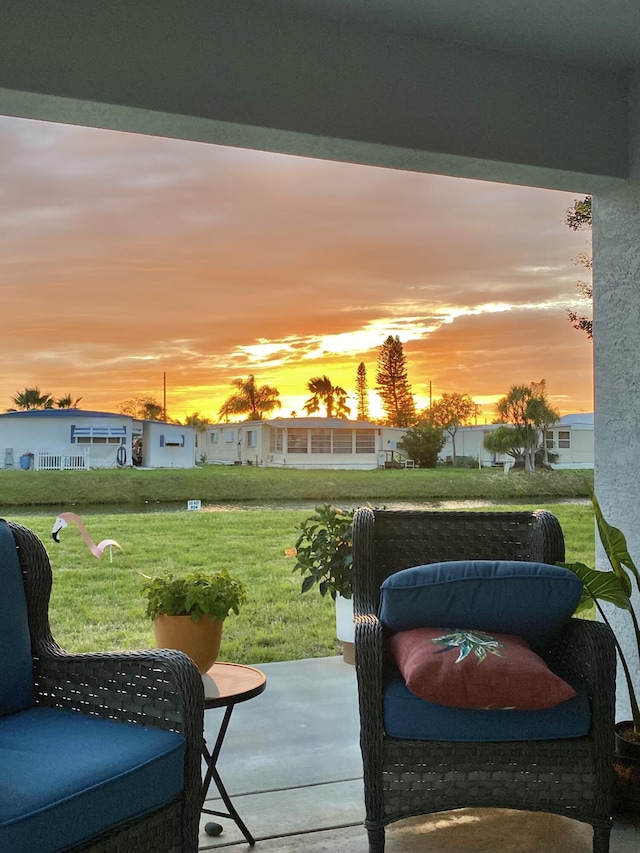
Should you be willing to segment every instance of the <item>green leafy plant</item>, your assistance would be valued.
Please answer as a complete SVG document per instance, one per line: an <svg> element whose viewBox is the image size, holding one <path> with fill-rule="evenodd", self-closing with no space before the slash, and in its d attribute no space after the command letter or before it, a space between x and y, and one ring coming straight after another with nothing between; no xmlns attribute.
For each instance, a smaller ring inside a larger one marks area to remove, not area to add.
<svg viewBox="0 0 640 853"><path fill-rule="evenodd" d="M237 615L241 606L246 600L246 591L244 585L225 570L209 574L199 571L194 571L178 578L171 574L150 577L146 576L142 587L147 599L146 614L151 620L162 614L174 616L190 616L192 621L196 622L203 616L209 616L211 621L218 619L224 620L232 612Z"/></svg>
<svg viewBox="0 0 640 853"><path fill-rule="evenodd" d="M596 570L581 563L565 563L559 564L574 571L583 581L583 595L577 610L578 614L595 604L604 622L611 627L610 621L599 602L608 602L628 612L632 623L639 656L640 658L640 626L631 599L634 579L640 593L640 575L629 553L625 537L619 529L612 526L605 520L596 497L592 494L591 498L594 510L599 537L611 566L610 570ZM616 646L627 684L635 734L640 736L640 707L638 703L638 692L640 685L634 684L633 675L620 643L614 632Z"/></svg>
<svg viewBox="0 0 640 853"><path fill-rule="evenodd" d="M315 508L315 512L301 523L296 529L299 534L296 544L297 561L292 571L303 574L302 593L306 592L317 584L322 597L328 594L335 600L337 593L346 598L352 598L352 534L354 509L345 510L326 504Z"/></svg>

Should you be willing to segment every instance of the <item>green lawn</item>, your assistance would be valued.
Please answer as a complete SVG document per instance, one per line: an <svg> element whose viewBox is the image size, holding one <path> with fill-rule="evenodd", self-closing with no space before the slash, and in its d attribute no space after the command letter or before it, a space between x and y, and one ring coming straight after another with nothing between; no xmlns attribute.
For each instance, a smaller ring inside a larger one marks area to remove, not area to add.
<svg viewBox="0 0 640 853"><path fill-rule="evenodd" d="M593 470L541 471L533 475L513 471L506 477L500 469L461 469L444 466L435 469L351 471L278 469L247 466L206 466L193 469L157 470L124 469L80 472L68 471L0 471L0 511L9 506L33 507L50 506L68 510L81 505L128 505L132 507L171 501L185 502L189 499L199 499L207 503L257 501L269 503L278 501L345 502L359 503L397 500L416 501L473 499L516 500L587 497L593 485Z"/></svg>
<svg viewBox="0 0 640 853"><path fill-rule="evenodd" d="M295 527L309 513L301 510L275 510L172 512L86 515L85 520L94 542L113 537L123 548L114 551L112 564L107 551L100 561L92 556L73 524L61 531L59 545L51 540L51 529L55 515L14 515L5 511L4 516L32 528L41 538L50 556L54 577L50 614L52 630L62 646L72 652L153 647L153 629L144 615L140 573L153 574L169 570L179 573L195 568L212 569L228 568L247 584L248 601L238 616L232 616L225 622L221 658L237 662L255 663L338 654L333 601L321 598L315 590L300 594L301 575L292 573L293 559L285 557L285 549L295 545ZM562 524L567 542L567 559L593 564L594 544L593 518L591 505L548 504ZM511 505L500 509L516 509Z"/></svg>

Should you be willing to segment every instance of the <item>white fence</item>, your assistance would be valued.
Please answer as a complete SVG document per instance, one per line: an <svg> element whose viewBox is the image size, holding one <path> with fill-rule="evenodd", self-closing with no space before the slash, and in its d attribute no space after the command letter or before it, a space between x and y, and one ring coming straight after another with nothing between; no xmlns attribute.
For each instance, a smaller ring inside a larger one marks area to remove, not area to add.
<svg viewBox="0 0 640 853"><path fill-rule="evenodd" d="M90 454L87 448L83 452L69 454L65 453L45 452L38 452L34 460L36 470L90 470Z"/></svg>

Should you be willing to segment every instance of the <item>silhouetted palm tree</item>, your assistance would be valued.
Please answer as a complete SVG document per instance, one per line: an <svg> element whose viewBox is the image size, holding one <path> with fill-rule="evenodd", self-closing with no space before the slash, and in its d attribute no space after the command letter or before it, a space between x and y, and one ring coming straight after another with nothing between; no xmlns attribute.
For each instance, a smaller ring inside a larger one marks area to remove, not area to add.
<svg viewBox="0 0 640 853"><path fill-rule="evenodd" d="M77 408L78 404L82 400L82 396L74 400L70 394L66 394L66 395L60 398L56 399L55 403L56 407L62 409L73 408Z"/></svg>
<svg viewBox="0 0 640 853"><path fill-rule="evenodd" d="M240 378L233 380L232 384L238 391L227 398L219 410L219 415L227 420L232 415L248 415L247 420L262 420L275 409L282 407L279 398L279 391L274 387L266 385L257 386L255 377L252 373L245 379Z"/></svg>
<svg viewBox="0 0 640 853"><path fill-rule="evenodd" d="M186 425L195 427L200 432L205 431L207 426L211 423L211 419L205 416L201 416L199 412L196 411L190 415L186 415L183 422Z"/></svg>
<svg viewBox="0 0 640 853"><path fill-rule="evenodd" d="M346 418L350 412L350 407L346 405L347 393L342 387L333 385L328 377L324 375L320 377L313 377L307 384L307 388L312 394L303 407L307 414L312 414L320 410L321 405L326 408L326 418L337 417Z"/></svg>
<svg viewBox="0 0 640 853"><path fill-rule="evenodd" d="M51 394L41 394L40 390L37 386L33 388L25 388L22 392L18 392L11 400L19 410L46 409L53 408L53 398Z"/></svg>

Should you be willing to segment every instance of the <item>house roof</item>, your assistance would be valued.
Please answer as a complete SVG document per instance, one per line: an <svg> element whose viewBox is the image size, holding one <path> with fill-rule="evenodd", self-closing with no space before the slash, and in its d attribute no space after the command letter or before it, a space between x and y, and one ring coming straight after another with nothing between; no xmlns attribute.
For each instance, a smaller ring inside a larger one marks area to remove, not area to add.
<svg viewBox="0 0 640 853"><path fill-rule="evenodd" d="M154 419L135 419L133 424L140 425L157 425L166 429L187 430L194 430L197 428L192 425L188 425L177 423L162 421Z"/></svg>
<svg viewBox="0 0 640 853"><path fill-rule="evenodd" d="M575 413L562 416L556 426L568 426L573 429L584 430L594 429L594 413Z"/></svg>
<svg viewBox="0 0 640 853"><path fill-rule="evenodd" d="M221 428L248 427L263 424L269 426L280 428L345 429L379 429L384 428L380 425L367 421L357 421L340 418L312 417L298 417L296 418L277 418L261 421L244 421L240 422L211 424L210 427ZM386 429L398 429L404 431L402 428L384 427Z"/></svg>
<svg viewBox="0 0 640 853"><path fill-rule="evenodd" d="M62 408L60 409L36 409L7 412L0 415L0 417L11 418L24 418L35 419L56 418L61 419L73 417L74 418L83 417L106 418L131 418L127 414L84 410L73 408Z"/></svg>
<svg viewBox="0 0 640 853"><path fill-rule="evenodd" d="M568 427L578 430L593 430L594 426L594 417L593 413L578 413L574 414L568 414L561 417L554 427ZM477 430L492 431L502 426L512 426L508 424L492 423L494 424L487 424L467 425L459 428L467 430Z"/></svg>

